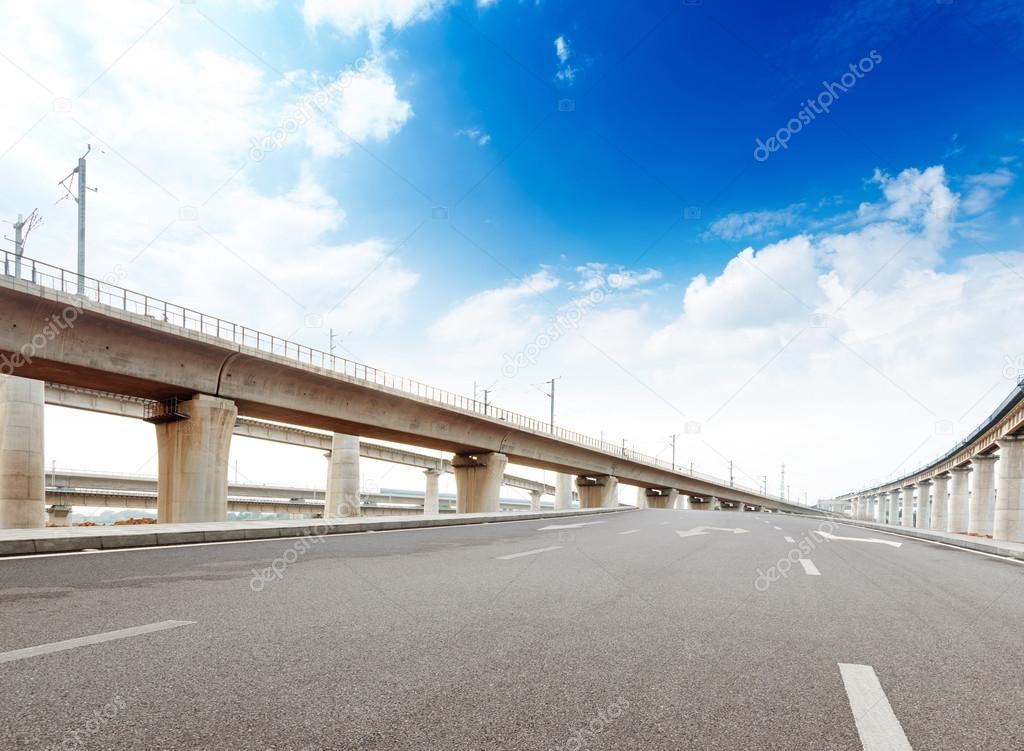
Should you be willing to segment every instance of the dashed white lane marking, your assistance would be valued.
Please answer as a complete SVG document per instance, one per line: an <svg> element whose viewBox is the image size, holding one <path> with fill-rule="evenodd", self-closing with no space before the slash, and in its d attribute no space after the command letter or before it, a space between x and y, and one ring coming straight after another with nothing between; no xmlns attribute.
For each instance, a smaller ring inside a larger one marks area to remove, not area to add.
<svg viewBox="0 0 1024 751"><path fill-rule="evenodd" d="M666 521L665 522L661 522L660 525L662 525L662 526L670 524L672 522Z"/></svg>
<svg viewBox="0 0 1024 751"><path fill-rule="evenodd" d="M773 525L773 529L779 531L781 531L781 528Z"/></svg>
<svg viewBox="0 0 1024 751"><path fill-rule="evenodd" d="M792 537L788 536L785 536L784 538L786 542L791 543L795 543L795 541Z"/></svg>
<svg viewBox="0 0 1024 751"><path fill-rule="evenodd" d="M618 533L621 535L626 535L638 532L641 530L639 529L630 529L632 530L628 530Z"/></svg>
<svg viewBox="0 0 1024 751"><path fill-rule="evenodd" d="M523 552L496 557L497 560L509 560L526 556L534 555L560 549L564 546L552 546L549 547L531 550Z"/></svg>
<svg viewBox="0 0 1024 751"><path fill-rule="evenodd" d="M864 751L912 751L912 748L892 708L873 668L867 665L847 664L839 663L839 667L856 725Z"/></svg>
<svg viewBox="0 0 1024 751"><path fill-rule="evenodd" d="M585 522L569 524L558 524L550 525L537 529L540 531L570 529L580 528L605 523L602 521L592 521L590 522Z"/></svg>
<svg viewBox="0 0 1024 751"><path fill-rule="evenodd" d="M118 630L72 639L0 653L0 663L12 662L17 660L59 652L81 647L145 634L195 624L191 621L176 621L172 620Z"/></svg>
<svg viewBox="0 0 1024 751"><path fill-rule="evenodd" d="M803 567L807 575L816 576L820 576L820 573L815 564L811 560L803 558L798 559L800 563Z"/></svg>

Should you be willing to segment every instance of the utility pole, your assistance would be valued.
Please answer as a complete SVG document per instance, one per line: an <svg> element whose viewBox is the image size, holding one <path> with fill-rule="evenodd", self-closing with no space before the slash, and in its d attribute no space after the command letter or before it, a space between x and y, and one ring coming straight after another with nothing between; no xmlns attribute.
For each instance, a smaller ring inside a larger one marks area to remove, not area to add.
<svg viewBox="0 0 1024 751"><path fill-rule="evenodd" d="M333 356L335 349L335 333L333 328L329 328L329 353Z"/></svg>
<svg viewBox="0 0 1024 751"><path fill-rule="evenodd" d="M672 458L671 462L673 471L675 470L676 448L676 442L678 434L674 434L669 437L671 438Z"/></svg>
<svg viewBox="0 0 1024 751"><path fill-rule="evenodd" d="M763 479L764 487L764 488L763 492L766 497L768 494L768 477L769 476L765 475L760 479Z"/></svg>
<svg viewBox="0 0 1024 751"><path fill-rule="evenodd" d="M729 460L729 482L731 487L734 486L733 464L733 460Z"/></svg>
<svg viewBox="0 0 1024 751"><path fill-rule="evenodd" d="M786 485L785 484L785 464L782 464L781 468L780 491L780 498L784 498Z"/></svg>
<svg viewBox="0 0 1024 751"><path fill-rule="evenodd" d="M550 400L550 416L549 423L550 431L554 434L555 425L554 427L555 407L555 382L563 377L559 376L545 382L550 388L550 392L546 394Z"/></svg>
<svg viewBox="0 0 1024 751"><path fill-rule="evenodd" d="M97 189L88 187L86 176L86 158L91 151L91 144L89 144L85 153L79 158L77 166L66 178L59 183L76 202L78 207L78 221L77 294L84 295L85 289L85 227L86 191L91 190L95 193ZM78 184L77 195L73 194L66 183L77 175Z"/></svg>
<svg viewBox="0 0 1024 751"><path fill-rule="evenodd" d="M26 219L19 212L17 221L12 224L15 235L13 239L15 250L15 267L14 276L20 278L21 266L21 260L24 253L25 243L30 232L39 225L42 221L38 214L36 209L33 210ZM4 238L9 240L12 238Z"/></svg>

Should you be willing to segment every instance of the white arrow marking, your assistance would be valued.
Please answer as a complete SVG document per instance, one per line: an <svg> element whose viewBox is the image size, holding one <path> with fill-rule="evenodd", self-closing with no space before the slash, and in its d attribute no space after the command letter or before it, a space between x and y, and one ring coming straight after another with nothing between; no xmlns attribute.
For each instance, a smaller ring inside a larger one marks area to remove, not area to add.
<svg viewBox="0 0 1024 751"><path fill-rule="evenodd" d="M677 534L681 537L687 537L707 534L707 530L711 530L731 533L736 534L748 533L748 530L739 528L724 528L705 526L699 526L690 530L682 531L677 530Z"/></svg>
<svg viewBox="0 0 1024 751"><path fill-rule="evenodd" d="M901 547L902 543L898 542L873 538L857 538L836 536L826 532L819 531L817 533L829 540L835 540L854 541L889 545L897 548Z"/></svg>
<svg viewBox="0 0 1024 751"><path fill-rule="evenodd" d="M539 529L538 531L570 529L580 528L586 526L605 523L601 521L593 521L589 522L585 522L572 524L554 525L550 525Z"/></svg>

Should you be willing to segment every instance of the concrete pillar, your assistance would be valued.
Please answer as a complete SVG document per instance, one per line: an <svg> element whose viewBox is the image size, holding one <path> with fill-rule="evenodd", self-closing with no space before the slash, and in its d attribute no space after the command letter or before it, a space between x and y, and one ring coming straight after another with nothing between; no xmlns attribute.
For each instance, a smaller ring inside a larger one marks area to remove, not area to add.
<svg viewBox="0 0 1024 751"><path fill-rule="evenodd" d="M885 523L886 519L886 499L884 494L880 493L875 495L876 506L874 520L879 523Z"/></svg>
<svg viewBox="0 0 1024 751"><path fill-rule="evenodd" d="M158 455L158 520L163 523L227 521L228 461L232 434L237 416L237 408L232 401L197 393L191 400L178 404L178 411L189 415L189 419L156 424Z"/></svg>
<svg viewBox="0 0 1024 751"><path fill-rule="evenodd" d="M504 473L508 460L504 454L494 452L469 455L456 455L451 459L456 481L456 513L496 513L500 511L500 493L503 482Z"/></svg>
<svg viewBox="0 0 1024 751"><path fill-rule="evenodd" d="M330 453L326 495L325 514L326 518L360 516L360 441L358 436L334 433L332 440L332 449Z"/></svg>
<svg viewBox="0 0 1024 751"><path fill-rule="evenodd" d="M619 504L617 494L618 482L617 478L610 476L587 477L581 476L576 479L580 508L604 508L615 507Z"/></svg>
<svg viewBox="0 0 1024 751"><path fill-rule="evenodd" d="M43 527L45 523L44 395L44 382L12 376L0 376L0 529L35 528Z"/></svg>
<svg viewBox="0 0 1024 751"><path fill-rule="evenodd" d="M929 529L936 531L946 531L949 505L948 493L950 477L948 474L941 474L935 478L932 496L931 513Z"/></svg>
<svg viewBox="0 0 1024 751"><path fill-rule="evenodd" d="M951 485L946 526L946 531L957 533L966 533L969 526L969 475L972 471L970 465L951 469Z"/></svg>
<svg viewBox="0 0 1024 751"><path fill-rule="evenodd" d="M555 510L566 510L572 508L573 498L573 476L562 473L557 473L555 480L555 486L556 490L555 497Z"/></svg>
<svg viewBox="0 0 1024 751"><path fill-rule="evenodd" d="M999 460L997 470L996 499L994 514L993 539L1020 542L1024 541L1024 436L1008 436L996 442L999 448Z"/></svg>
<svg viewBox="0 0 1024 751"><path fill-rule="evenodd" d="M903 488L902 505L902 514L900 520L900 526L909 528L913 526L913 507L914 485L908 485Z"/></svg>
<svg viewBox="0 0 1024 751"><path fill-rule="evenodd" d="M995 464L998 458L995 454L974 456L971 461L974 468L973 488L971 494L968 533L978 535L991 535L993 530L993 520L995 488Z"/></svg>
<svg viewBox="0 0 1024 751"><path fill-rule="evenodd" d="M686 494L681 494L679 497L679 507L684 510L692 510L691 496Z"/></svg>
<svg viewBox="0 0 1024 751"><path fill-rule="evenodd" d="M920 529L929 529L931 516L930 492L933 484L933 480L927 479L918 483L918 501L916 521L914 527Z"/></svg>
<svg viewBox="0 0 1024 751"><path fill-rule="evenodd" d="M860 507L860 501L859 497L855 497L852 499L851 514L851 519L857 520L861 518Z"/></svg>
<svg viewBox="0 0 1024 751"><path fill-rule="evenodd" d="M899 525L899 492L897 488L892 490L888 491L888 524L894 526Z"/></svg>
<svg viewBox="0 0 1024 751"><path fill-rule="evenodd" d="M647 488L643 487L637 487L637 495L636 504L638 509L646 509L651 507L648 501Z"/></svg>
<svg viewBox="0 0 1024 751"><path fill-rule="evenodd" d="M426 481L424 500L424 515L435 515L439 514L439 482L440 470L431 468L424 470Z"/></svg>
<svg viewBox="0 0 1024 751"><path fill-rule="evenodd" d="M528 492L531 500L531 511L540 511L540 500L543 493L539 490L535 490Z"/></svg>
<svg viewBox="0 0 1024 751"><path fill-rule="evenodd" d="M666 500L666 508L671 509L677 508L679 497L679 492L673 488L665 490Z"/></svg>
<svg viewBox="0 0 1024 751"><path fill-rule="evenodd" d="M72 511L72 506L54 504L46 509L48 517L48 525L54 527L71 527L71 522L70 516Z"/></svg>

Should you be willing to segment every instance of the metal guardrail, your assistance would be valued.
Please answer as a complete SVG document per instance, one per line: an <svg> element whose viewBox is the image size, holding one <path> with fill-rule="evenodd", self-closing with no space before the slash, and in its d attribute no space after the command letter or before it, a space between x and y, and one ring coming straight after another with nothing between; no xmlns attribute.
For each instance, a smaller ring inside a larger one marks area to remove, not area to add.
<svg viewBox="0 0 1024 751"><path fill-rule="evenodd" d="M428 402L509 424L542 436L550 436L569 443L726 487L731 487L775 501L796 505L800 504L703 473L684 471L677 465L539 420L414 380L392 374L376 368L147 295L25 256L16 259L14 252L3 250L3 273L38 286L74 295L82 287L82 296L95 302L266 353L290 359L300 364L319 367L336 375L381 387Z"/></svg>

